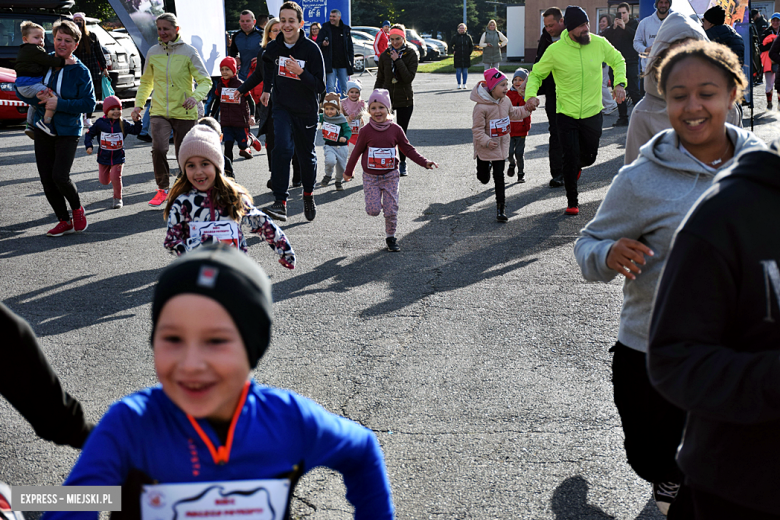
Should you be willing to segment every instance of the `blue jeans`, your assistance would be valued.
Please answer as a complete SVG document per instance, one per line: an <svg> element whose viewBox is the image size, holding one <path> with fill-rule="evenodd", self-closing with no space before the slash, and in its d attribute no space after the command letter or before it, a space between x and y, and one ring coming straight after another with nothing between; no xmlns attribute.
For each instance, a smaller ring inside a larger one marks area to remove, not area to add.
<svg viewBox="0 0 780 520"><path fill-rule="evenodd" d="M337 92L336 87L336 82L338 78L339 92L345 97L347 93L347 84L348 80L346 68L333 68L331 73L327 73L327 92Z"/></svg>
<svg viewBox="0 0 780 520"><path fill-rule="evenodd" d="M455 68L456 76L458 84L464 84L464 86L467 82L468 73L468 69L467 67L464 67L460 68ZM461 78L462 76L462 80L461 82Z"/></svg>
<svg viewBox="0 0 780 520"><path fill-rule="evenodd" d="M313 193L317 167L317 159L315 151L315 138L317 130L318 117L316 113L309 116L294 116L283 108L274 105L272 110L274 127L274 137L275 141L273 150L272 183L275 200L287 200L290 178L290 165L293 154L297 157L301 171L301 178L304 193Z"/></svg>
<svg viewBox="0 0 780 520"><path fill-rule="evenodd" d="M149 135L150 123L150 101L148 101L144 107L144 113L142 117L142 128L139 135Z"/></svg>

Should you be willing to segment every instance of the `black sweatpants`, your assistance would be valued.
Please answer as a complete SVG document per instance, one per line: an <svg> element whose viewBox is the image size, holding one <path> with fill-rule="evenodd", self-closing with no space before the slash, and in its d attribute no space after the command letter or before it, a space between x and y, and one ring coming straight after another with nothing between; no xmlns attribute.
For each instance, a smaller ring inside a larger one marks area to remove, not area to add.
<svg viewBox="0 0 780 520"><path fill-rule="evenodd" d="M598 152L599 142L602 132L603 115L599 113L586 119L576 119L563 114L557 114L558 134L563 152L563 172L569 208L578 205L577 179L579 170L595 163Z"/></svg>
<svg viewBox="0 0 780 520"><path fill-rule="evenodd" d="M559 137L556 107L556 96L553 94L547 94L545 97L545 110L548 119L549 139L549 143L548 152L551 177L555 178L563 174L563 153Z"/></svg>
<svg viewBox="0 0 780 520"><path fill-rule="evenodd" d="M0 343L0 356L6 369L4 376L0 378L0 393L31 424L37 435L46 440L80 449L90 432L92 426L85 422L83 409L80 403L62 389L59 379L52 370L38 344L34 333L28 323L0 303L0 335L3 339Z"/></svg>
<svg viewBox="0 0 780 520"><path fill-rule="evenodd" d="M687 484L681 491L681 493L688 491L691 497L694 516L688 518L695 520L730 520L739 519L762 520L780 520L780 515L768 513L749 508L745 506L731 502L719 496L695 488Z"/></svg>
<svg viewBox="0 0 780 520"><path fill-rule="evenodd" d="M624 433L626 454L629 463L638 476L651 483L671 482L683 483L683 475L675 460L678 447L681 441L686 419L686 412L671 404L652 387L647 372L647 357L645 353L630 348L618 342L609 350L613 352L612 377L615 404L620 416Z"/></svg>
<svg viewBox="0 0 780 520"><path fill-rule="evenodd" d="M403 129L405 134L407 134L409 123L412 115L413 109L413 105L408 107L398 107L394 109L396 116L396 123ZM400 162L405 163L406 161L406 157L399 149L399 158Z"/></svg>
<svg viewBox="0 0 780 520"><path fill-rule="evenodd" d="M477 157L477 177L483 184L487 184L490 180L491 176L491 168L492 170L492 174L495 184L495 190L496 202L500 204L505 203L505 183L504 174L505 162L504 160L494 161L483 161Z"/></svg>
<svg viewBox="0 0 780 520"><path fill-rule="evenodd" d="M76 186L70 178L70 172L75 155L79 140L79 136L50 136L39 129L35 129L35 138L34 147L38 171L44 189L44 193L58 220L65 221L70 220L66 202L70 204L72 210L80 209L81 205L79 196Z"/></svg>

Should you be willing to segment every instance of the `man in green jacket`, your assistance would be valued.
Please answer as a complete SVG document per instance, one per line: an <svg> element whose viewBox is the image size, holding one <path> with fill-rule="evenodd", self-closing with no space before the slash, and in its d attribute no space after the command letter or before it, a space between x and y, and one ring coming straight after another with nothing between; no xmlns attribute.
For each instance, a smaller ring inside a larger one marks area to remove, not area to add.
<svg viewBox="0 0 780 520"><path fill-rule="evenodd" d="M566 29L561 34L561 38L546 50L541 60L535 64L529 76L526 92L526 105L530 105L535 109L540 105L536 95L543 80L552 72L555 81L557 102L556 110L559 137L563 151L563 172L568 202L566 214L575 215L579 214L577 182L583 167L592 165L596 159L602 130L601 71L602 63L607 63L613 70L616 84L612 95L618 103L624 102L627 82L625 59L605 38L590 34L588 16L580 6L568 6L564 15Z"/></svg>

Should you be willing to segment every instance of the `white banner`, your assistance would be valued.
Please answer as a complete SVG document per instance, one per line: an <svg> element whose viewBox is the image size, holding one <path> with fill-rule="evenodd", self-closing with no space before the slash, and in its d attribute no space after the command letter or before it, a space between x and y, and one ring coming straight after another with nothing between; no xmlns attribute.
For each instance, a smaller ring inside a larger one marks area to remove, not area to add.
<svg viewBox="0 0 780 520"><path fill-rule="evenodd" d="M278 17L280 8L283 3L283 0L266 0L266 2L269 14L272 17Z"/></svg>
<svg viewBox="0 0 780 520"><path fill-rule="evenodd" d="M180 27L180 33L183 39L198 51L205 65L206 69L211 76L220 76L219 64L227 55L226 42L224 0L176 0L176 12Z"/></svg>

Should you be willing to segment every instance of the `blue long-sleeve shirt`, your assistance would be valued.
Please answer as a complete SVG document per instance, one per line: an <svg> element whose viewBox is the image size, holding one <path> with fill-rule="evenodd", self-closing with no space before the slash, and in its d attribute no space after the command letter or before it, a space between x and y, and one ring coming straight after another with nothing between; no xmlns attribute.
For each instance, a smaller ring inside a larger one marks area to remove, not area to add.
<svg viewBox="0 0 780 520"><path fill-rule="evenodd" d="M297 465L303 473L320 465L342 473L347 490L346 497L355 506L355 520L392 520L394 511L382 451L373 432L347 419L334 415L312 401L287 390L263 387L252 381L235 427L228 463L216 464L209 449L184 412L167 397L159 385L125 397L110 408L90 436L79 458L64 485L123 485L132 469L140 471L160 483L186 483L275 478L294 472ZM46 520L73 519L97 519L98 512L50 512L45 515ZM215 447L221 445L219 438L207 420L196 421Z"/></svg>
<svg viewBox="0 0 780 520"><path fill-rule="evenodd" d="M47 86L57 93L58 98L56 112L52 120L52 124L57 135L62 136L81 136L82 126L81 114L94 112L96 98L90 72L80 60L75 65L68 65L57 71L53 71L48 80ZM43 106L37 98L27 98L20 95L17 90L16 94L19 99L37 108L34 123L43 118L44 111Z"/></svg>

